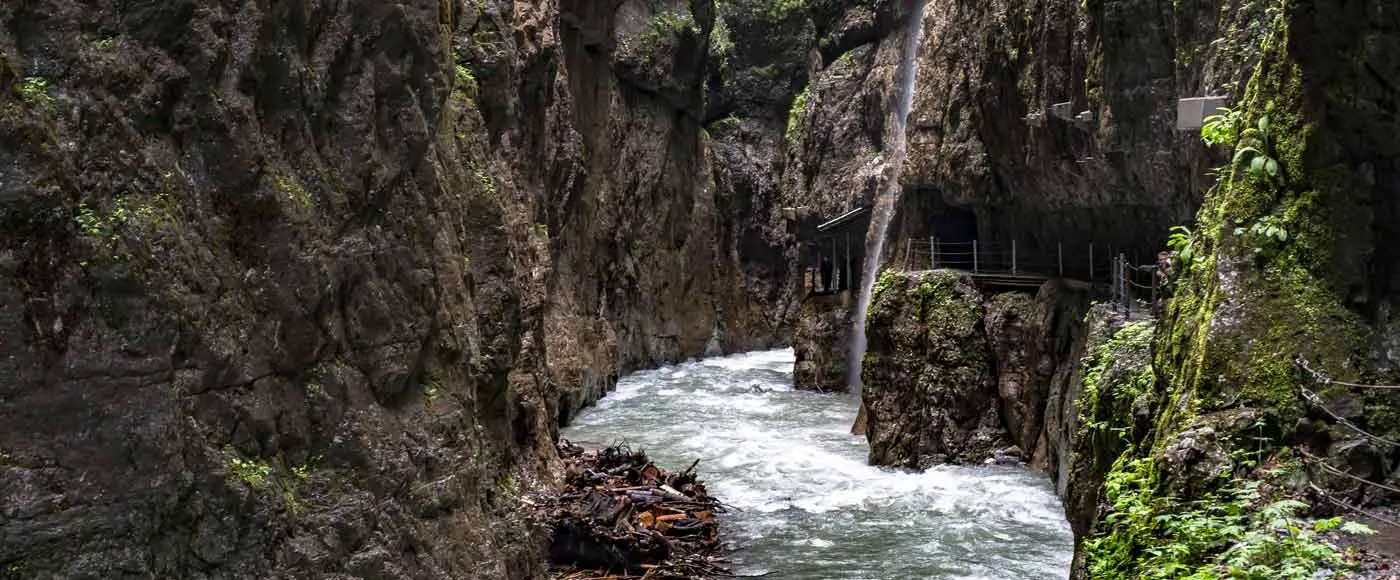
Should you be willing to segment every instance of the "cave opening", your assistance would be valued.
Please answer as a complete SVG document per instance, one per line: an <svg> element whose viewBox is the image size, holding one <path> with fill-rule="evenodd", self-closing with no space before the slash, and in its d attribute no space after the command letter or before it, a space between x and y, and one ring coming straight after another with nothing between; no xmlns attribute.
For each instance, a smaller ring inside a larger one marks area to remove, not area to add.
<svg viewBox="0 0 1400 580"><path fill-rule="evenodd" d="M930 236L935 245L935 262L939 268L949 268L970 270L974 269L974 244L978 239L977 215L970 209L948 206L944 206L933 210L930 220Z"/></svg>

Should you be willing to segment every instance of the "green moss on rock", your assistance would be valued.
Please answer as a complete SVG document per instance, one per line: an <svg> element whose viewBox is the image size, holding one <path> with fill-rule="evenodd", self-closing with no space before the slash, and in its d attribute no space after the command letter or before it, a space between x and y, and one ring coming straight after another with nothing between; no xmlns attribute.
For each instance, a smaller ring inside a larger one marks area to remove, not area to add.
<svg viewBox="0 0 1400 580"><path fill-rule="evenodd" d="M1245 127L1255 128L1257 151L1236 155L1204 202L1192 243L1198 258L1180 279L1156 335L1152 369L1103 383L1099 355L1087 359L1080 447L1100 463L1122 445L1103 481L1106 514L1097 519L1096 531L1083 546L1076 578L1254 578L1250 573L1236 573L1229 562L1250 536L1232 532L1252 528L1266 538L1279 537L1246 513L1277 499L1256 493L1257 482L1278 473L1296 441L1292 430L1306 411L1299 387L1324 388L1300 382L1294 362L1300 356L1346 380L1361 375L1373 331L1349 306L1346 237L1357 202L1354 171L1338 156L1317 95L1319 90L1336 92L1337 87L1318 87L1299 62L1298 51L1310 49L1291 37L1309 17L1290 0L1277 4L1256 71L1239 106ZM1259 559L1300 554L1306 574L1334 565L1332 548L1303 532L1249 560L1272 571L1281 561ZM1255 154L1275 160L1280 168L1277 177L1250 168ZM1130 325L1120 332L1119 346L1142 343L1142 331ZM1229 534L1192 533L1188 525L1231 526ZM1143 395L1153 410L1147 425L1124 423L1139 416ZM1261 223L1276 228L1274 236L1260 236L1253 227Z"/></svg>

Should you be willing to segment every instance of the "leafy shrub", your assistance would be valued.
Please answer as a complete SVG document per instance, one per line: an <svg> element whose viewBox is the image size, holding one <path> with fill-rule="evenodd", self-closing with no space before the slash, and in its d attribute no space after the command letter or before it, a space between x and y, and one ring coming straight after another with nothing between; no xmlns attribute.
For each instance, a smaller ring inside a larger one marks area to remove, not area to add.
<svg viewBox="0 0 1400 580"><path fill-rule="evenodd" d="M1237 227L1233 232L1235 236L1249 240L1253 248L1253 254L1257 256L1272 257L1278 254L1283 248L1283 244L1290 240L1290 233L1272 216L1266 216L1256 221L1248 227Z"/></svg>
<svg viewBox="0 0 1400 580"><path fill-rule="evenodd" d="M271 473L271 466L267 463L241 457L229 446L224 449L230 455L228 467L231 473L241 481L255 490L260 490L267 487Z"/></svg>
<svg viewBox="0 0 1400 580"><path fill-rule="evenodd" d="M765 16L770 20L775 21L780 21L785 19L793 12L806 9L806 0L772 0L772 3L768 6L764 12Z"/></svg>
<svg viewBox="0 0 1400 580"><path fill-rule="evenodd" d="M1219 490L1189 504L1155 494L1154 461L1149 458L1131 459L1127 452L1110 473L1104 487L1112 512L1104 518L1105 529L1086 543L1090 578L1112 580L1307 580L1346 567L1345 553L1328 539L1327 533L1334 531L1350 534L1372 534L1370 528L1336 518L1311 520L1304 517L1309 505L1290 497L1272 497L1262 489L1261 481L1225 481ZM1296 467L1291 464L1271 471L1276 476Z"/></svg>
<svg viewBox="0 0 1400 580"><path fill-rule="evenodd" d="M51 109L54 104L53 98L48 93L48 88L49 84L46 78L36 76L24 77L23 81L18 87L19 93L22 100L27 103L45 109Z"/></svg>
<svg viewBox="0 0 1400 580"><path fill-rule="evenodd" d="M1219 146L1232 147L1236 144L1238 137L1238 129L1244 120L1242 111L1226 108L1219 108L1217 114L1206 117L1201 132L1203 140L1210 146Z"/></svg>
<svg viewBox="0 0 1400 580"><path fill-rule="evenodd" d="M1167 241L1167 245L1175 254L1175 260L1182 274L1189 272L1194 262L1195 254L1191 230L1184 226L1175 226L1170 229L1170 234Z"/></svg>
<svg viewBox="0 0 1400 580"><path fill-rule="evenodd" d="M717 16L709 40L709 53L712 58L718 59L722 68L727 68L730 54L735 47L730 29L725 20L722 16Z"/></svg>
<svg viewBox="0 0 1400 580"><path fill-rule="evenodd" d="M1244 160L1249 160L1249 172L1256 177L1268 179L1282 179L1282 170L1273 150L1273 141L1270 131L1271 126L1269 116L1265 115L1259 118L1254 126L1246 128L1241 134L1234 160L1238 163Z"/></svg>
<svg viewBox="0 0 1400 580"><path fill-rule="evenodd" d="M807 102L811 89L809 84L794 100L791 106L787 125L785 133L785 140L789 142L792 140L795 131L801 125L805 111Z"/></svg>

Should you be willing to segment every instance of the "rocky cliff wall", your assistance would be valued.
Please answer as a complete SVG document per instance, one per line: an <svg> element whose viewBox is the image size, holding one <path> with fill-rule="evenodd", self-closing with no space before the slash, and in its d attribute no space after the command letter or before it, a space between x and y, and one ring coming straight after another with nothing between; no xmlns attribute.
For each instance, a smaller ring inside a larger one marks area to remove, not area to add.
<svg viewBox="0 0 1400 580"><path fill-rule="evenodd" d="M881 261L927 267L929 255L910 250L909 241L980 242L985 263L1010 263L1012 243L1016 244L1021 269L1085 280L1108 278L1111 256L1122 252L1139 263L1151 262L1171 226L1190 223L1210 182L1207 172L1221 157L1203 146L1196 131L1176 131L1176 99L1211 94L1238 98L1255 63L1266 16L1262 3L1201 0L1165 4L1141 1L1012 0L1003 2L933 0L923 10L913 106L906 131L909 163L898 177L891 172L897 138L887 130L896 95L895 78L907 27L889 26L876 41L856 45L833 58L824 50L807 88L792 110L782 189L786 202L830 217L856 205L873 203L880 192L896 186L902 193ZM912 11L912 2L873 12L872 22L906 22ZM817 347L799 341L794 346L801 353ZM805 311L827 317L829 312L807 307ZM1223 34L1230 42L1211 42ZM837 359L813 354L809 359Z"/></svg>
<svg viewBox="0 0 1400 580"><path fill-rule="evenodd" d="M1215 161L1194 131L1176 131L1176 99L1207 95L1238 96L1258 53L1246 39L1230 45L1211 42L1223 31L1238 29L1256 32L1264 27L1264 8L1256 3L1210 0L1163 3L1134 0L1016 0L1001 2L934 0L925 11L916 96L908 131L910 161L900 180L906 195L891 240L977 237L984 248L1005 253L1013 241L1019 245L1022 267L1057 274L1057 252L1063 245L1065 273L1078 279L1107 275L1109 251L1126 253L1145 264L1160 248L1169 226L1190 222L1209 183L1206 172ZM966 225L946 226L942 216L958 210L971 214ZM1097 267L1089 272L1088 245L1097 245ZM1009 261L1008 254L988 259Z"/></svg>
<svg viewBox="0 0 1400 580"><path fill-rule="evenodd" d="M1050 282L1033 295L1016 291L984 295L967 274L943 270L906 274L887 271L877 284L868 321L868 344L862 378L871 463L921 468L946 463L978 463L1001 456L1014 455L1040 469L1067 470L1078 426L1072 399L1078 387L1079 363L1085 340L1083 322L1091 294L1077 284Z"/></svg>
<svg viewBox="0 0 1400 580"><path fill-rule="evenodd" d="M1146 570L1176 563L1191 571L1217 565L1225 556L1168 527L1139 526L1163 514L1198 519L1205 507L1241 489L1275 500L1259 489L1302 491L1317 513L1330 513L1336 505L1394 501L1395 497L1366 482L1395 482L1398 455L1392 445L1400 401L1393 394L1328 384L1306 369L1322 369L1326 376L1364 383L1389 382L1400 371L1390 353L1395 330L1391 317L1394 230L1388 223L1397 195L1394 174L1396 87L1389 79L1397 78L1395 9L1386 2L1334 3L1293 0L1272 4L1263 34L1263 59L1236 114L1215 141L1229 149L1248 150L1223 169L1200 214L1175 295L1155 336L1155 384L1146 406L1150 429L1139 431L1106 473L1113 485L1099 532L1087 545L1077 577L1132 578ZM1188 556L1134 557L1176 546L1188 546ZM1305 559L1304 574L1336 562L1318 556ZM1267 567L1286 565L1265 555L1251 560Z"/></svg>
<svg viewBox="0 0 1400 580"><path fill-rule="evenodd" d="M1394 381L1391 258L1393 188L1394 116L1394 12L1387 3L1326 3L1297 0L1249 6L1174 3L1170 28L1154 27L1163 8L1132 2L1090 2L1084 26L1093 47L1085 72L1090 110L1100 113L1092 144L1108 154L1131 141L1138 159L1113 160L1106 203L1129 205L1149 199L1121 187L1128 176L1144 184L1158 167L1164 198L1173 209L1185 186L1168 173L1188 171L1213 157L1224 166L1206 195L1192 235L1178 258L1171 299L1160 322L1127 322L1096 308L1071 342L1068 378L1049 393L1046 408L1047 455L1078 539L1074 578L1137 578L1167 570L1208 575L1247 566L1262 577L1327 574L1346 565L1324 536L1285 534L1279 523L1306 514L1366 517L1336 506L1394 502L1382 486L1396 478L1394 395L1328 382L1325 376L1355 383L1390 383ZM904 293L912 305L953 301L961 323L922 319L923 330L902 329L899 319L880 319L895 330L870 328L871 336L949 336L973 348L958 360L975 360L996 348L990 336L1024 334L1027 328L995 322L1025 310L1024 298L994 298L979 312L975 297L950 287L933 294ZM1196 84L1239 93L1241 106L1205 133L1226 153L1167 152L1158 111L1167 94ZM908 179L953 182L978 160L942 145L938 153L911 156L929 164ZM985 94L959 117L930 124L928 137L974 122L967 134L988 145L999 131L978 108L996 95ZM897 357L899 341L882 340L866 390L899 390L890 368L915 369ZM981 152L992 186L963 183L958 191L994 191L1015 176L1001 173L994 146ZM951 381L959 389L938 395L940 401L982 401L989 395L985 381ZM981 236L1001 226L979 209L976 196L953 203L942 193L939 205L971 207ZM1030 200L1003 199L989 210L1011 216L1027 203L1052 203L1058 194L1047 189ZM947 31L976 30L978 13L934 10L929 17L954 15ZM1038 365L1013 349L1009 356L1013 379L1037 375ZM1178 46L1173 82L1151 64L1170 46ZM1113 232L1121 223L1150 223L1124 214L1088 230ZM1137 57L1149 66L1113 71L1113 60ZM918 214L918 195L934 189L918 183L905 217ZM1044 166L1035 172L1053 189L1061 174ZM1031 229L1068 224L1052 212ZM896 431L904 440L920 440L918 428ZM1015 436L1014 403L1002 418ZM982 324L983 333L962 334L960 324ZM871 409L872 432L885 432L873 422L889 414ZM1191 55L1206 56L1205 64L1182 67ZM923 431L939 434L947 428L936 421ZM988 73L958 74L958 84ZM981 86L1007 91L1010 85L998 82ZM934 399L919 394L905 406ZM1115 243L1133 243L1126 231Z"/></svg>
<svg viewBox="0 0 1400 580"><path fill-rule="evenodd" d="M0 568L16 577L238 577L527 578L540 574L539 551L519 512L518 491L552 477L554 427L609 388L620 372L724 348L763 346L785 341L784 318L768 314L781 289L754 263L745 209L758 191L726 185L739 164L704 137L713 6L707 1L375 2L77 2L40 0L0 6L0 300Z"/></svg>

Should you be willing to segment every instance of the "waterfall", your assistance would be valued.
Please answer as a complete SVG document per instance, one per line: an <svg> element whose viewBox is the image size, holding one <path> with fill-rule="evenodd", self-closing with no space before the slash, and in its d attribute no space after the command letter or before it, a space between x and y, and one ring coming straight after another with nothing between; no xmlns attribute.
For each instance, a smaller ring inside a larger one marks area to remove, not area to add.
<svg viewBox="0 0 1400 580"><path fill-rule="evenodd" d="M863 356L866 348L866 333L865 324L874 284L879 271L886 234L901 192L900 175L907 156L907 120L912 106L916 72L917 53L921 38L924 0L918 0L909 22L903 56L897 75L899 84L899 98L893 117L894 152L891 161L890 179L884 192L878 196L872 209L873 236L867 238L864 274L861 281L861 290L856 306L848 364L848 383L858 402L860 397Z"/></svg>

